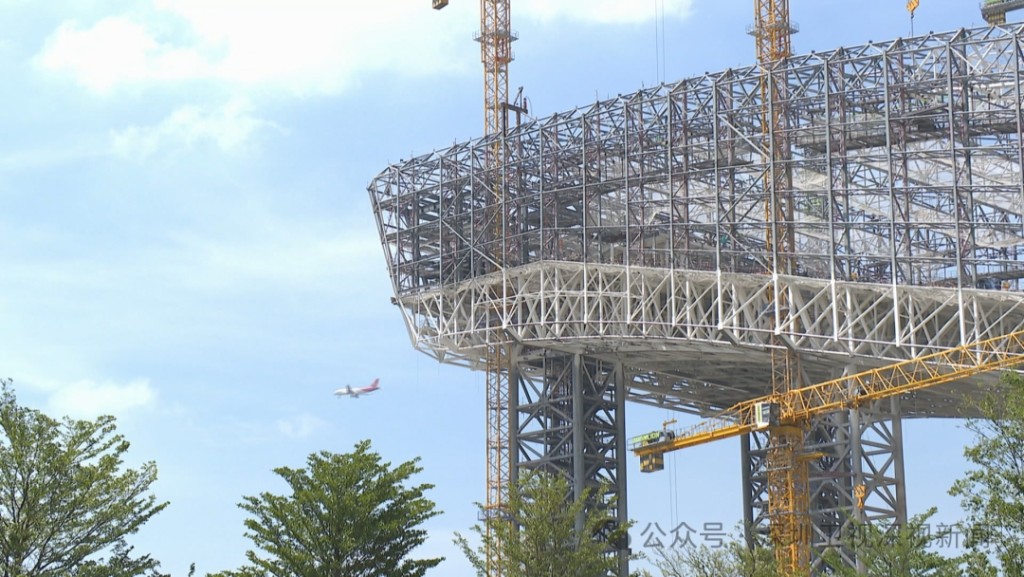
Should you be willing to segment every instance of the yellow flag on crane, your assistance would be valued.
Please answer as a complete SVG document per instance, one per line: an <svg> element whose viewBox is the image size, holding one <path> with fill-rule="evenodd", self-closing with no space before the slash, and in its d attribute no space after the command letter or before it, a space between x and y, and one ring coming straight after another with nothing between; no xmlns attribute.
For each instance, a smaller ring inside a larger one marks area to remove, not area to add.
<svg viewBox="0 0 1024 577"><path fill-rule="evenodd" d="M920 1L918 0L908 0L906 7L912 18L914 14L914 12L919 5Z"/></svg>

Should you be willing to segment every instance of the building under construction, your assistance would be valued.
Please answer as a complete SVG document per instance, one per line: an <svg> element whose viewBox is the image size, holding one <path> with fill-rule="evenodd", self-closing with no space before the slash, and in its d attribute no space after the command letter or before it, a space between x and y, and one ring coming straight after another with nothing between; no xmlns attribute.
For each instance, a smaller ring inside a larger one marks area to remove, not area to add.
<svg viewBox="0 0 1024 577"><path fill-rule="evenodd" d="M796 379L805 385L1024 329L1024 152L1021 145L1024 60L1024 28L996 26L902 39L789 58L768 70L752 66L681 80L543 118L513 121L506 132L465 142L386 167L368 187L396 296L416 348L447 362L485 369L494 346L507 350L508 396L497 409L507 416L511 468L542 468L564 472L577 493L604 480L618 496L618 519L627 520L625 408L628 400L705 416L771 392L773 351L785 348L796 360ZM811 545L817 552L836 544L848 519L906 521L901 418L969 416L969 398L994 383L998 375L986 373L821 417L809 428ZM765 435L743 436L745 522L755 532L768 524ZM773 244L771 230L785 230L787 242ZM488 161L499 150L505 162Z"/></svg>

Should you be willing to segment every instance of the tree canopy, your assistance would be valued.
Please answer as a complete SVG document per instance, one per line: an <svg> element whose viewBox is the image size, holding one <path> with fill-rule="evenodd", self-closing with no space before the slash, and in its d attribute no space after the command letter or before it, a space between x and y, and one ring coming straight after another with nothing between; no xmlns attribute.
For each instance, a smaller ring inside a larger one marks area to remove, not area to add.
<svg viewBox="0 0 1024 577"><path fill-rule="evenodd" d="M999 394L988 396L980 405L982 418L968 421L967 428L975 434L975 443L965 449L964 455L973 468L951 488L950 494L961 498L961 504L967 515L964 529L968 548L975 553L979 563L990 557L996 559L1006 577L1024 577L1024 379L1019 374L1008 372L1003 375Z"/></svg>
<svg viewBox="0 0 1024 577"><path fill-rule="evenodd" d="M930 544L945 537L943 534L926 531L928 521L936 510L932 509L911 519L906 525L878 522L854 523L852 530L842 536L840 544L856 556L859 567L850 567L834 548L825 552L822 561L825 568L819 573L843 577L958 577L962 574L979 575L975 573L964 573L962 568L972 568L967 557L948 558L928 548ZM766 542L750 549L745 542L733 540L720 547L687 547L662 550L655 562L664 577L785 577L784 572L779 569L774 548Z"/></svg>
<svg viewBox="0 0 1024 577"><path fill-rule="evenodd" d="M410 553L426 540L427 532L419 526L440 513L424 493L433 487L427 484L408 486L411 477L421 472L417 459L393 467L370 449L370 441L361 441L351 453L340 454L321 452L309 455L305 468L280 467L274 470L290 488L289 494L279 495L268 492L244 497L239 506L251 516L245 521L246 535L259 550L245 553L250 565L219 575L238 577L272 576L277 577L420 577L429 569L441 562L443 558L413 559Z"/></svg>
<svg viewBox="0 0 1024 577"><path fill-rule="evenodd" d="M456 543L481 577L486 577L487 547L496 547L501 553L497 556L501 574L506 577L592 577L610 574L618 564L616 558L608 553L608 543L620 540L628 527L618 526L608 535L606 529L615 524L614 503L599 503L600 490L592 490L574 500L569 498L570 488L567 480L560 476L542 472L526 472L519 482L510 488L508 502L501 511L489 511L479 506L485 524L472 527L481 542L475 551L466 538L456 533ZM577 531L577 523L581 520L582 531Z"/></svg>
<svg viewBox="0 0 1024 577"><path fill-rule="evenodd" d="M123 457L130 444L116 431L115 418L106 415L95 420L54 419L36 410L20 406L9 381L0 382L0 427L4 431L0 443L0 574L22 577L129 577L151 573L159 564L147 555L135 556L125 540L168 505L157 501L149 489L157 476L156 464L149 462L136 469L124 467Z"/></svg>
<svg viewBox="0 0 1024 577"><path fill-rule="evenodd" d="M654 563L664 577L784 577L775 558L774 550L769 547L760 547L750 548L743 542L735 540L725 543L720 547L710 547L706 545L677 548L661 548Z"/></svg>
<svg viewBox="0 0 1024 577"><path fill-rule="evenodd" d="M852 532L845 538L844 545L856 554L859 568L849 567L833 551L825 556L826 563L838 577L958 577L962 574L961 565L967 559L957 558L947 558L928 546L949 536L941 532L930 532L928 522L937 510L933 508L910 519L905 525L872 522L854 523Z"/></svg>

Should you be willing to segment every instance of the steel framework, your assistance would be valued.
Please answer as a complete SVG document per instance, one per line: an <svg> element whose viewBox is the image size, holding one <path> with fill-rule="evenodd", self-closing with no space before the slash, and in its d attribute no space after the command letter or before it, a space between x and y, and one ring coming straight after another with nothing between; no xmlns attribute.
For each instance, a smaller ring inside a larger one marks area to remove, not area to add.
<svg viewBox="0 0 1024 577"><path fill-rule="evenodd" d="M1021 179L1024 28L992 27L942 33L792 57L766 71L754 66L685 79L561 113L394 164L374 178L369 189L395 293L415 347L444 361L485 370L490 347L516 345L621 366L629 400L705 415L772 391L772 353L784 347L796 355L800 383L810 383L1024 329L1024 192ZM901 397L897 417L965 417L965 398L993 378L982 375ZM779 161L786 164L789 211L764 215ZM871 451L840 449L834 455L853 476ZM790 231L789 246L767 247L771 226ZM505 165L495 169L487 160L499 138L507 153ZM776 123L764 114L764 94L782 95L771 105L786 121ZM783 141L791 146L788 158L773 161L772 143ZM870 433L871 427L843 425L846 439ZM849 479L829 485L836 495L853 487ZM888 455L898 455L899 435L890 435ZM507 195L500 202L492 190L503 181ZM758 486L757 465L751 465L750 486ZM885 421L884 415L868 412L867 422ZM852 499L833 495L838 508Z"/></svg>
<svg viewBox="0 0 1024 577"><path fill-rule="evenodd" d="M620 523L627 522L626 485L625 408L626 386L623 366L578 354L568 354L548 349L526 349L515 346L510 371L516 400L509 418L514 425L511 432L520 467L543 470L563 475L570 483L572 499L585 498L589 491L596 491L586 509L614 507L613 517ZM620 575L628 575L628 557L625 543L611 543L618 555ZM584 519L577 519L577 527L582 529Z"/></svg>
<svg viewBox="0 0 1024 577"><path fill-rule="evenodd" d="M811 568L817 571L822 568L824 551L835 550L849 566L857 567L857 559L844 540L856 531L856 523L868 521L905 525L908 520L903 465L902 442L902 423L898 398L890 398L847 411L834 412L821 419L815 419L804 443L805 450L818 457L808 461L809 503L809 544L812 550ZM768 506L767 465L768 432L751 434L743 439L741 459L747 464L744 473L744 523L748 540L752 545L759 535L762 540L769 535L770 519Z"/></svg>
<svg viewBox="0 0 1024 577"><path fill-rule="evenodd" d="M769 508L769 530L780 552L804 551L803 565L785 568L788 573L806 573L811 567L811 545L816 539L820 551L830 547L843 548L842 531L848 525L843 518L906 522L905 501L902 495L901 421L898 405L899 396L970 376L1019 366L1024 359L1024 331L977 342L805 387L742 402L690 428L675 431L661 430L631 438L630 449L641 458L641 470L654 471L663 468L663 453L727 438L767 430L771 438L764 455L764 478L768 489L767 504L771 506L771 478L791 478L790 472L772 467L800 467L803 484L789 486L803 506L788 513L806 518L805 535L783 535L801 543L781 541L775 532L777 519ZM797 463L778 465L771 460L771 445L780 436L786 441L795 436L801 445L808 439L817 450L793 453ZM817 460L822 482L812 489L806 461ZM868 506L869 493L882 497L886 507ZM887 418L884 414L880 401L891 401ZM849 410L849 423L838 422L847 416L839 410ZM771 433L772 428L783 430L782 436ZM850 495L857 503L845 502ZM749 444L743 448L749 457Z"/></svg>

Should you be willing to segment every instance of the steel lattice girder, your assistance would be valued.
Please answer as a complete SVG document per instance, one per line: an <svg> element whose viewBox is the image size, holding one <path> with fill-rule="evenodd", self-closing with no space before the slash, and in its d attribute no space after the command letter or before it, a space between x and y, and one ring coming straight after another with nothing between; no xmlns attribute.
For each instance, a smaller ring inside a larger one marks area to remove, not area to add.
<svg viewBox="0 0 1024 577"><path fill-rule="evenodd" d="M762 393L769 380L767 346L788 346L800 353L805 383L824 379L836 366L869 366L1024 328L1024 293L991 289L1024 278L1024 198L1021 175L1023 30L983 27L794 57L772 70L768 82L785 84L783 135L763 130L762 70L749 67L689 78L522 124L504 136L508 158L499 175L485 160L499 136L489 136L394 164L372 181L370 192L397 299L417 347L448 361L481 366L488 344L510 340L624 362L632 369L634 399L702 412ZM788 142L794 216L795 254L767 253L764 177L772 168L765 152L770 142ZM907 414L958 416L958 397L947 388L904 400ZM796 262L795 276L771 275L778 257ZM509 192L497 207L493 190L505 177ZM771 342L772 326L781 331L781 345Z"/></svg>
<svg viewBox="0 0 1024 577"><path fill-rule="evenodd" d="M420 347L450 362L475 365L479 349L505 338L565 352L578 352L621 362L652 377L635 381L631 386L635 400L689 407L702 413L730 406L736 402L764 394L770 379L770 290L788 290L792 322L781 325L786 342L802 354L803 382L812 383L830 379L834 368L851 364L866 368L1024 329L1024 302L1017 293L934 287L907 287L792 277L701 272L573 263L538 263L479 278L453 289L425 292L403 298L403 308ZM903 403L908 415L961 416L961 396L949 386L918 393ZM991 382L994 377L982 375L952 386L957 389ZM505 299L495 297L506 290Z"/></svg>

